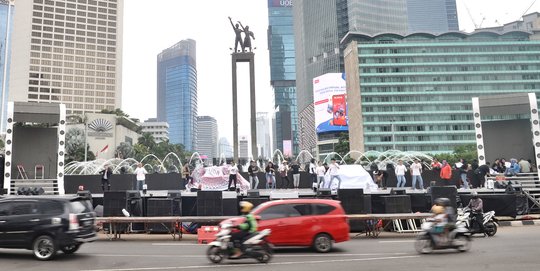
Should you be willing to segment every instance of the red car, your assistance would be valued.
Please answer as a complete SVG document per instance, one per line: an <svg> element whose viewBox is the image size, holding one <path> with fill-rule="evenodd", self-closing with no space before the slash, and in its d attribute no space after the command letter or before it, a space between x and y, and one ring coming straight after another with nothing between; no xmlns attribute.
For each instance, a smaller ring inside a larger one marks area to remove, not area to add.
<svg viewBox="0 0 540 271"><path fill-rule="evenodd" d="M294 199L290 200L278 200L266 202L255 208L252 212L258 218L258 230L271 229L271 233L267 240L275 246L312 246L317 252L327 252L331 250L334 243L343 242L349 240L349 226L347 217L339 201L320 199ZM243 218L231 218L220 223L230 223L237 226Z"/></svg>

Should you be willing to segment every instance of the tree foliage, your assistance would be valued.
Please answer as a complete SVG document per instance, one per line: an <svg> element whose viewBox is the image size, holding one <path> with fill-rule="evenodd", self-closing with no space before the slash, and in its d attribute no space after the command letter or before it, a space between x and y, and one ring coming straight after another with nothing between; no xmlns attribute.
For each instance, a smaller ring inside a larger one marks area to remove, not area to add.
<svg viewBox="0 0 540 271"><path fill-rule="evenodd" d="M439 161L446 160L451 164L452 164L459 161L460 159L464 159L466 162L470 163L478 157L476 146L476 144L465 144L467 145L462 145L455 147L454 151L451 153L447 153L432 155L433 157L438 159Z"/></svg>
<svg viewBox="0 0 540 271"><path fill-rule="evenodd" d="M85 142L85 133L83 129L79 128L74 128L69 130L66 134L66 142L65 146L66 158L66 163L73 161L85 161L85 152L84 148ZM95 160L95 154L90 150L87 144L87 155L86 160Z"/></svg>

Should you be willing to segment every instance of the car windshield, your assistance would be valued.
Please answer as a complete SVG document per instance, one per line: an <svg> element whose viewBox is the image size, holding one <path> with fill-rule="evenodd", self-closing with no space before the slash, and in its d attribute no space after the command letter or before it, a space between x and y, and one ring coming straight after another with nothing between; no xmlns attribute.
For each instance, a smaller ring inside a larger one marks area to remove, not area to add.
<svg viewBox="0 0 540 271"><path fill-rule="evenodd" d="M75 200L70 202L70 210L74 213L85 213L92 212L93 210L91 203L87 200Z"/></svg>

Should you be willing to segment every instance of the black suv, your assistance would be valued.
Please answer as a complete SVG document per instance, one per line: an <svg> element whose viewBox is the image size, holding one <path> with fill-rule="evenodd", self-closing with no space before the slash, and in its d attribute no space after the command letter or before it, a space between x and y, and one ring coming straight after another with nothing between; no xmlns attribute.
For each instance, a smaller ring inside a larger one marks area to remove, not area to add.
<svg viewBox="0 0 540 271"><path fill-rule="evenodd" d="M69 197L59 196L27 196L23 197L8 197L0 199L0 248L19 248L32 250L35 257L40 260L48 260L53 258L59 249L66 254L71 254L77 251L82 243L94 241L97 237L95 223L95 215L90 201L86 198L73 196Z"/></svg>

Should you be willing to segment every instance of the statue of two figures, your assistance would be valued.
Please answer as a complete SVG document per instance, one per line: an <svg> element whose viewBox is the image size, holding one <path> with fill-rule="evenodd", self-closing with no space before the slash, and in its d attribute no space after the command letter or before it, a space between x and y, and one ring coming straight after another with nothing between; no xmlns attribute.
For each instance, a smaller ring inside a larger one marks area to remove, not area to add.
<svg viewBox="0 0 540 271"><path fill-rule="evenodd" d="M235 25L232 21L231 17L228 17L232 27L235 32L235 44L234 51L235 53L239 52L238 49L238 44L240 44L241 50L241 52L252 52L251 39L255 39L253 32L249 30L249 25L244 27L240 21L238 21ZM244 38L242 41L242 31L244 34Z"/></svg>

